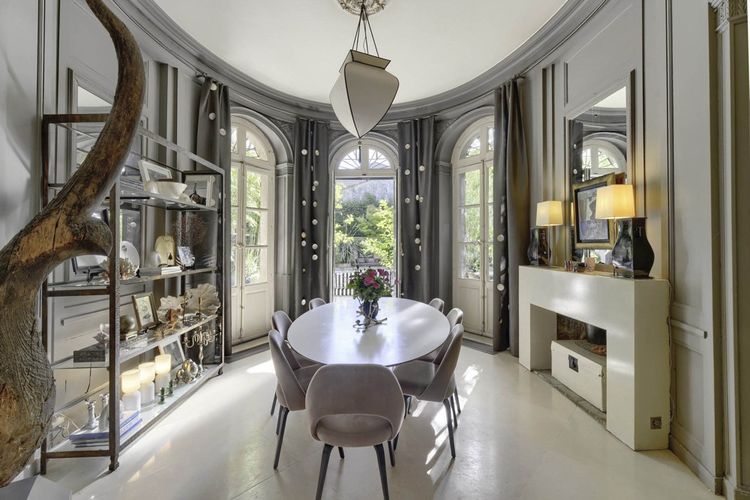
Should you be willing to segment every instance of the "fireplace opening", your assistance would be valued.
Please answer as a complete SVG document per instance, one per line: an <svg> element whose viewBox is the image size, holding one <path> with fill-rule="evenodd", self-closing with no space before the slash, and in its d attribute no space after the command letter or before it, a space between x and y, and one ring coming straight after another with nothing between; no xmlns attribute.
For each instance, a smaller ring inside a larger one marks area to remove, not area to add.
<svg viewBox="0 0 750 500"><path fill-rule="evenodd" d="M606 337L606 330L591 324L586 323L557 313L557 340L575 340L576 344L593 353L602 356L606 356L607 352Z"/></svg>

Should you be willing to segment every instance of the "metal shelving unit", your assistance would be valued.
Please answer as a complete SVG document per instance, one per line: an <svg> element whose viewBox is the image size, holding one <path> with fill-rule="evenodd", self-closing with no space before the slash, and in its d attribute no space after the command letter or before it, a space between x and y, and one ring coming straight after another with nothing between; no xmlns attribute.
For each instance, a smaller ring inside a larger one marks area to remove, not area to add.
<svg viewBox="0 0 750 500"><path fill-rule="evenodd" d="M133 167L132 163L142 158L169 168L179 176L175 180L184 181L187 174L216 176L219 193L215 206L206 206L140 190L116 182L105 202L110 215L109 221L112 234L111 249L108 258L109 281L52 281L52 274L42 286L42 341L48 353L55 337L55 329L50 323L50 304L59 298L96 297L108 299L108 315L111 334L105 361L89 363L74 363L71 356L51 361L53 370L80 370L107 369L107 382L68 402L59 412L82 403L87 397L107 390L112 403L120 400L120 365L180 338L192 331L213 324L217 333L212 356L203 375L192 383L178 386L166 403L141 409L142 423L121 441L120 425L110 425L107 444L77 449L68 439L49 448L45 439L41 449L41 472L45 474L48 460L79 457L109 457L111 471L117 469L120 452L134 442L211 378L222 373L224 362L224 337L226 318L221 309L218 313L169 330L148 333L135 341L121 342L118 336L121 299L133 294L122 290L127 285L147 285L162 281L178 280L180 289L184 291L193 277L213 276L222 304L226 303L223 254L223 235L225 230L221 189L224 173L218 166L139 126L133 144L140 142L141 149L133 149L126 163ZM142 206L162 213L165 220L169 211L181 218L190 212L216 213L218 224L215 251L215 265L170 274L138 277L125 280L119 278L119 251L121 243L118 227L122 204ZM89 151L109 115L103 114L61 114L44 116L42 134L42 199L44 206L64 186L57 169L61 165L67 165L66 172L70 175L80 163L79 159ZM109 422L120 422L119 404L109 404ZM149 148L161 150L160 158L169 158L170 162L149 157ZM76 137L85 137L90 147L81 147ZM56 168L53 176L52 165Z"/></svg>

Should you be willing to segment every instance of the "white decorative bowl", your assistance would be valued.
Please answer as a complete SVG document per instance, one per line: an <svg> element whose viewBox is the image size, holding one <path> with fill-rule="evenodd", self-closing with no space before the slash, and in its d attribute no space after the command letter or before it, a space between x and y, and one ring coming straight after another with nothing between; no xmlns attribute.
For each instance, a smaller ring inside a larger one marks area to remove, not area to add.
<svg viewBox="0 0 750 500"><path fill-rule="evenodd" d="M187 184L171 181L157 181L156 185L158 192L162 195L173 199L178 200L183 192L187 189Z"/></svg>

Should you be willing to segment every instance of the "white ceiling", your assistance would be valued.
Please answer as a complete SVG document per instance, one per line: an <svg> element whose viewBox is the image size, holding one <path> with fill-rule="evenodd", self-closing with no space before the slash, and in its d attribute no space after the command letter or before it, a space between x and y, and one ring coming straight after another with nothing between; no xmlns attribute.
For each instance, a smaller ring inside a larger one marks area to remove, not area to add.
<svg viewBox="0 0 750 500"><path fill-rule="evenodd" d="M356 30L357 17L342 10L336 0L154 0L181 27L208 49L247 75L272 88L293 96L325 103ZM370 18L381 56L393 60L388 70L399 78L401 85L395 102L407 102L436 95L470 81L503 60L544 25L567 0L390 0L385 10Z"/></svg>

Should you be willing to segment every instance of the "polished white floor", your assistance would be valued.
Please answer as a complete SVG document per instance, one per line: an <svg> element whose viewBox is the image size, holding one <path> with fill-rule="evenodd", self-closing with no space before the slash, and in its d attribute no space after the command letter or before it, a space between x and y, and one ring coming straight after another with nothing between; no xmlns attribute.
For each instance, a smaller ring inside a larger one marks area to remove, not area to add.
<svg viewBox="0 0 750 500"><path fill-rule="evenodd" d="M688 469L669 451L634 453L537 376L526 371L509 354L491 355L464 347L457 373L463 410L456 436L457 458L451 463L442 405L420 403L404 424L397 453L397 466L389 471L391 499L640 499L716 499ZM229 365L224 374L211 382L122 455L118 471L94 479L96 466L103 471L107 463L94 459L53 462L49 476L77 490L75 499L289 499L314 497L322 445L310 439L305 412L290 413L279 471L271 469L275 445L274 422L268 412L275 380L267 351ZM350 449L342 462L334 452L329 467L324 499L382 499L375 453L370 449Z"/></svg>

